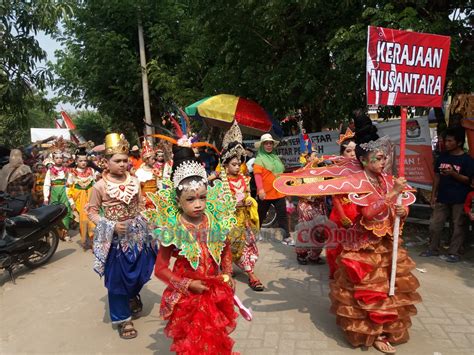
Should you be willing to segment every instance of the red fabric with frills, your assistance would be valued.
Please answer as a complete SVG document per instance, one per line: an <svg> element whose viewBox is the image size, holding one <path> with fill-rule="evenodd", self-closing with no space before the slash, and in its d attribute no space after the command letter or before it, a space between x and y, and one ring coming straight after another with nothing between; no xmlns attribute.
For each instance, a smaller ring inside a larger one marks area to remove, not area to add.
<svg viewBox="0 0 474 355"><path fill-rule="evenodd" d="M365 276L373 270L373 266L369 264L362 262L346 258L342 258L341 261L345 268L347 275L352 283L359 284Z"/></svg>
<svg viewBox="0 0 474 355"><path fill-rule="evenodd" d="M369 290L356 290L354 293L354 298L358 300L360 300L366 304L373 304L385 299L389 297L388 296L386 292L381 292Z"/></svg>
<svg viewBox="0 0 474 355"><path fill-rule="evenodd" d="M189 293L185 298L184 296L174 310L165 329L166 335L173 338L173 343L170 350L182 355L209 354L216 354L223 355L232 354L232 349L234 341L227 335L235 329L237 314L234 310L232 289L221 280L216 278L204 280L210 290L200 294Z"/></svg>
<svg viewBox="0 0 474 355"><path fill-rule="evenodd" d="M346 195L335 195L333 199L333 208L329 217L330 220L336 223L337 227L342 230L346 230L341 220L345 217L349 219L353 222L355 221L359 213L356 205L349 201ZM338 267L337 263L337 259L343 248L341 244L343 240L339 240L340 236L339 235L334 235L334 229L333 234L328 236L328 239L326 245L326 259L329 269L329 278L334 280L334 274Z"/></svg>

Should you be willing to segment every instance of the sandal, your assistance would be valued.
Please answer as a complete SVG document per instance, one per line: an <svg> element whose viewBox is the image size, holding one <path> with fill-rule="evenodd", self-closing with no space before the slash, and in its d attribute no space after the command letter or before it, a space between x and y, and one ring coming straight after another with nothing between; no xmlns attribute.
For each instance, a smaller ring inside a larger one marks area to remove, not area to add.
<svg viewBox="0 0 474 355"><path fill-rule="evenodd" d="M307 258L302 256L297 255L297 262L301 265L307 265L308 263Z"/></svg>
<svg viewBox="0 0 474 355"><path fill-rule="evenodd" d="M396 350L389 342L385 337L379 337L374 341L373 346L374 348L379 351L386 354L392 354L396 353Z"/></svg>
<svg viewBox="0 0 474 355"><path fill-rule="evenodd" d="M133 322L129 321L126 321L119 324L118 325L119 336L123 339L132 339L137 337L137 331L134 327Z"/></svg>
<svg viewBox="0 0 474 355"><path fill-rule="evenodd" d="M249 283L250 288L251 288L255 291L259 292L264 290L264 287L260 280L256 279L254 280L249 280L248 285Z"/></svg>
<svg viewBox="0 0 474 355"><path fill-rule="evenodd" d="M129 300L129 303L132 315L135 316L139 314L142 311L143 307L143 302L142 304L140 295L136 295L135 297Z"/></svg>

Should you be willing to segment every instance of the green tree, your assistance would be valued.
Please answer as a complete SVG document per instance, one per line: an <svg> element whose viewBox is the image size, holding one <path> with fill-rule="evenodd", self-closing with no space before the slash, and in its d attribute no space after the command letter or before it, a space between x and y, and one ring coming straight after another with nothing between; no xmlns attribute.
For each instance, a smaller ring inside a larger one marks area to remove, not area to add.
<svg viewBox="0 0 474 355"><path fill-rule="evenodd" d="M105 135L112 132L124 132L130 142L137 142L138 138L134 131L133 123L122 123L112 120L111 116L103 115L96 111L84 110L75 113L72 118L76 126L77 131L88 141L92 141L97 145L104 143Z"/></svg>
<svg viewBox="0 0 474 355"><path fill-rule="evenodd" d="M30 128L54 128L54 121L55 113L54 108L56 104L54 100L48 100L40 93L27 96L24 103L25 107L28 107L27 111L23 114L25 124L19 124L19 120L17 114L9 113L0 114L0 142L5 145L11 148L15 148L28 145L30 142Z"/></svg>
<svg viewBox="0 0 474 355"><path fill-rule="evenodd" d="M17 119L16 123L23 127L27 125L26 119L31 113L27 104L35 92L44 90L52 78L51 71L47 68L38 66L38 62L46 60L46 53L40 46L35 36L41 31L48 35L57 35L57 21L70 13L70 8L67 1L40 0L30 1L11 0L0 2L0 113L4 118L12 115Z"/></svg>
<svg viewBox="0 0 474 355"><path fill-rule="evenodd" d="M325 125L336 126L337 122L349 116L353 109L365 106L365 55L368 25L373 25L449 35L453 38L447 78L453 92L468 92L472 90L471 6L469 1L425 0L399 1L376 0L354 1L297 1L276 0L263 2L251 0L225 0L217 2L206 0L145 0L135 1L129 0L105 2L97 0L79 2L74 10L75 18L69 24L63 39L66 49L60 53L60 58L55 69L60 78L57 82L63 93L74 101L92 105L118 122L133 122L138 132L142 130L143 109L137 34L137 19L141 17L144 27L153 119L158 122L169 101L174 101L184 106L204 97L221 93L229 93L254 99L278 118L298 109L302 110L307 130L317 130Z"/></svg>

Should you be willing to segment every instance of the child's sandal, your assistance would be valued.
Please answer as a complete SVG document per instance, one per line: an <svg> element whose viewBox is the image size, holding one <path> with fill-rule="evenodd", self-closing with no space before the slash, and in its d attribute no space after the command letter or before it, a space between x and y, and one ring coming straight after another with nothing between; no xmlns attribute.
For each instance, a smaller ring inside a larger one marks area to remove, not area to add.
<svg viewBox="0 0 474 355"><path fill-rule="evenodd" d="M132 339L137 337L137 330L135 329L132 321L127 321L120 323L118 326L119 336L123 339Z"/></svg>

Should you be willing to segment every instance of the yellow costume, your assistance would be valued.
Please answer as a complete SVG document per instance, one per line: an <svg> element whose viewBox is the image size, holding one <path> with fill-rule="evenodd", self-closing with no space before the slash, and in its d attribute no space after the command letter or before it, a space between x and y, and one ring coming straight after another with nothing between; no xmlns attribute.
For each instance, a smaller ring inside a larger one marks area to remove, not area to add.
<svg viewBox="0 0 474 355"><path fill-rule="evenodd" d="M92 189L91 189L95 182L95 173L93 169L89 167L83 169L77 168L71 169L68 178L67 187L68 197L71 205L75 205L75 208L79 216L79 229L81 237L81 242L84 247L88 237L91 242L92 242L94 227L95 229L95 224L90 221L85 210L85 207L89 200Z"/></svg>

